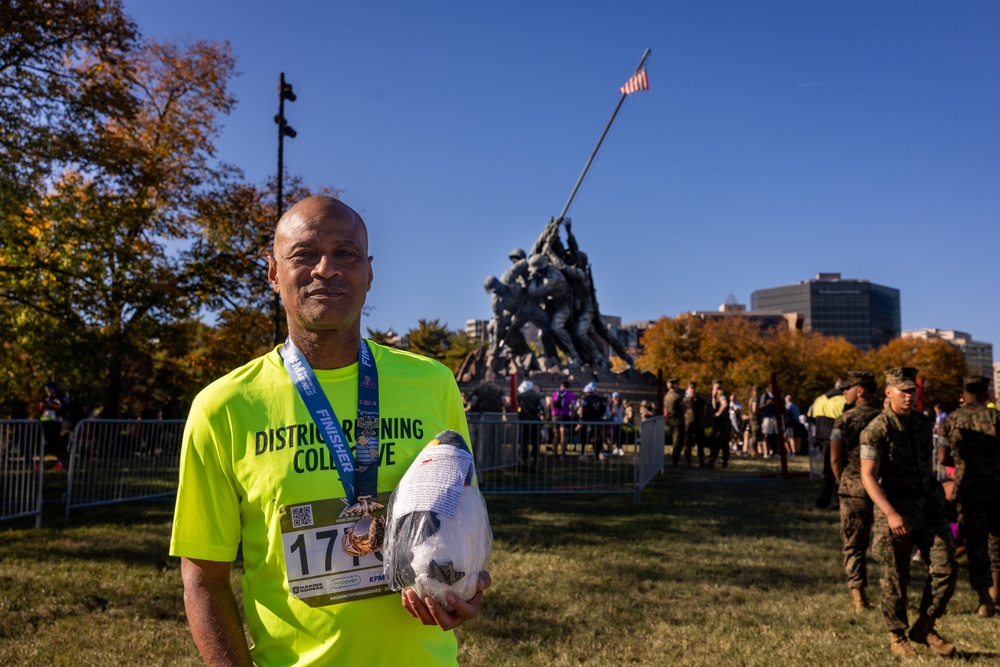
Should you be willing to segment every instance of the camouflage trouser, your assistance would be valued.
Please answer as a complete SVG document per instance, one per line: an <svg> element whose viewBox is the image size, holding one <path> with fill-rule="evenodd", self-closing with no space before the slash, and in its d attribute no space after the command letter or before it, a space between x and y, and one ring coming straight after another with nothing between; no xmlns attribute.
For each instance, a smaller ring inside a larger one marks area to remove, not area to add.
<svg viewBox="0 0 1000 667"><path fill-rule="evenodd" d="M672 446L671 455L672 453L672 460L674 465L678 464L685 441L685 433L683 425L674 426L672 425L668 427L669 429L669 436Z"/></svg>
<svg viewBox="0 0 1000 667"><path fill-rule="evenodd" d="M684 450L684 454L689 464L692 456L692 449L696 450L698 459L700 465L704 466L704 447L705 443L704 430L700 424L693 423L691 424L685 424ZM678 456L675 453L674 460L678 460Z"/></svg>
<svg viewBox="0 0 1000 667"><path fill-rule="evenodd" d="M992 572L1000 573L1000 534L991 534L989 537L989 553L991 561L991 566Z"/></svg>
<svg viewBox="0 0 1000 667"><path fill-rule="evenodd" d="M997 563L997 554L993 553L1000 545L1000 498L991 498L966 501L958 504L960 531L966 542L970 584L974 590L992 587L991 562L992 557L992 571L1000 571L1000 563ZM994 544L989 539L992 535Z"/></svg>
<svg viewBox="0 0 1000 667"><path fill-rule="evenodd" d="M928 565L929 575L923 591L919 607L920 613L936 619L943 615L955 588L958 571L955 555L955 546L950 526L942 512L931 520L918 523L906 518L912 529L908 534L900 536L891 535L885 515L876 510L873 535L873 552L881 564L881 610L887 630L891 632L904 631L909 625L907 617L907 592L910 581L910 570L913 548L917 548Z"/></svg>
<svg viewBox="0 0 1000 667"><path fill-rule="evenodd" d="M848 586L852 589L866 588L868 581L866 559L866 552L871 542L873 519L873 503L867 496L863 498L847 496L840 496L841 535L843 543L843 554Z"/></svg>

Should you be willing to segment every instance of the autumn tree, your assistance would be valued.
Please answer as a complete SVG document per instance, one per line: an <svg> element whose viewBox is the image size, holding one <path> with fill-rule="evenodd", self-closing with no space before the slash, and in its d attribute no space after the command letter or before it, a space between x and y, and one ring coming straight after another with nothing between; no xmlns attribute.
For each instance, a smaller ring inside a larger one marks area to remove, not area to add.
<svg viewBox="0 0 1000 667"><path fill-rule="evenodd" d="M122 399L149 375L153 341L163 338L165 327L194 314L197 302L189 291L196 283L169 244L186 238L198 222L196 204L208 192L220 190L237 172L215 162L213 142L219 131L218 117L231 109L235 99L227 92L227 82L235 70L228 44L197 42L184 46L153 41L136 42L116 2L31 4L31 9L78 7L84 16L108 17L109 27L94 37L84 31L75 50L65 45L75 43L41 15L17 24L13 42L32 42L36 53L29 62L11 55L25 50L4 47L4 71L32 69L53 99L42 97L36 106L26 105L19 116L8 102L19 91L5 79L3 107L16 137L36 132L54 133L57 146L48 156L24 142L4 146L5 153L26 167L3 183L4 208L0 244L0 301L17 313L12 339L49 373L83 375L69 382L104 387L99 400L110 417L118 414ZM123 32L118 49L108 56L95 43L117 25ZM75 137L73 121L47 115L46 103L54 109L76 109L85 136ZM67 88L59 83L64 80L83 82Z"/></svg>
<svg viewBox="0 0 1000 667"><path fill-rule="evenodd" d="M731 390L741 391L753 384L766 385L774 372L781 393L791 395L801 404L810 403L817 396L827 391L850 370L865 370L875 373L881 384L884 369L900 366L916 366L923 380L926 406L938 401L952 407L966 369L964 360L959 350L945 341L902 338L894 340L884 347L864 353L842 338L828 337L818 333L792 331L782 328L763 328L746 318L728 317L705 319L684 313L675 318L662 318L647 329L642 339L644 351L637 360L637 367L650 372L663 371L664 375L680 377L683 381L695 380L703 387L715 379L722 379Z"/></svg>
<svg viewBox="0 0 1000 667"><path fill-rule="evenodd" d="M917 368L923 387L924 407L929 408L938 402L950 409L957 407L963 378L967 373L966 363L960 350L946 341L938 339L929 340L909 337L894 339L881 348L868 352L868 368L876 373L880 386L884 386L884 369L909 366Z"/></svg>

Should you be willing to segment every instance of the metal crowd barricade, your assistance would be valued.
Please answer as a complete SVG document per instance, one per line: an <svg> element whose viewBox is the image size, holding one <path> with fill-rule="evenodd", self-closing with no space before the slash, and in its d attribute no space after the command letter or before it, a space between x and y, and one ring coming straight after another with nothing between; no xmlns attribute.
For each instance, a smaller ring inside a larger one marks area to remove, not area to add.
<svg viewBox="0 0 1000 667"><path fill-rule="evenodd" d="M664 434L662 417L646 421L637 429L632 425L607 422L583 422L559 423L519 420L515 415L485 414L468 418L472 449L475 455L480 491L485 494L601 494L633 493L635 504L639 502L641 491L664 466ZM554 428L566 428L565 453L556 450Z"/></svg>
<svg viewBox="0 0 1000 667"><path fill-rule="evenodd" d="M41 421L33 420L0 420L0 520L13 519L32 516L36 516L35 527L41 526L44 461L44 435Z"/></svg>
<svg viewBox="0 0 1000 667"><path fill-rule="evenodd" d="M175 495L178 486L180 452L184 420L112 420L91 419L78 422L72 437L65 514L67 524L72 509L146 499L165 498Z"/></svg>

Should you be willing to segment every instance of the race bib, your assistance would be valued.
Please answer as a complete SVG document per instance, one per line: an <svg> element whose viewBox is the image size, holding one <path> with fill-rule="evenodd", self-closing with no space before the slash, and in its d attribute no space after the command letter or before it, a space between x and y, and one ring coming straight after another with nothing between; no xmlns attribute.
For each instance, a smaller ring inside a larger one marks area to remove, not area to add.
<svg viewBox="0 0 1000 667"><path fill-rule="evenodd" d="M344 546L345 537L359 519L358 515L347 513L348 505L345 497L284 506L279 509L280 524L288 588L292 596L313 607L328 606L348 601L375 597L392 593L383 571L383 558L380 552L370 553L363 556L354 556L346 552ZM370 513L375 518L385 515L383 508ZM383 505L389 494L385 494L386 498L378 498Z"/></svg>

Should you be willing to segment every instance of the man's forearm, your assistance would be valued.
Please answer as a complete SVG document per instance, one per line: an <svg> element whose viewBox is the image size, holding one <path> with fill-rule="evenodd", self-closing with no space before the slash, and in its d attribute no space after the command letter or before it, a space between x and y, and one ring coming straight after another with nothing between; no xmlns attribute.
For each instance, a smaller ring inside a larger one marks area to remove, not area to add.
<svg viewBox="0 0 1000 667"><path fill-rule="evenodd" d="M844 466L843 459L843 445L841 441L832 438L830 445L830 458L831 468L836 481L840 483L841 478Z"/></svg>
<svg viewBox="0 0 1000 667"><path fill-rule="evenodd" d="M242 620L229 579L229 564L182 559L182 575L184 582L184 599L187 616L192 635L207 667L252 667L252 661L243 630Z"/></svg>
<svg viewBox="0 0 1000 667"><path fill-rule="evenodd" d="M889 501L877 479L878 470L877 463L873 463L862 459L861 466L861 476L862 484L873 503L887 516L895 513L895 510Z"/></svg>

